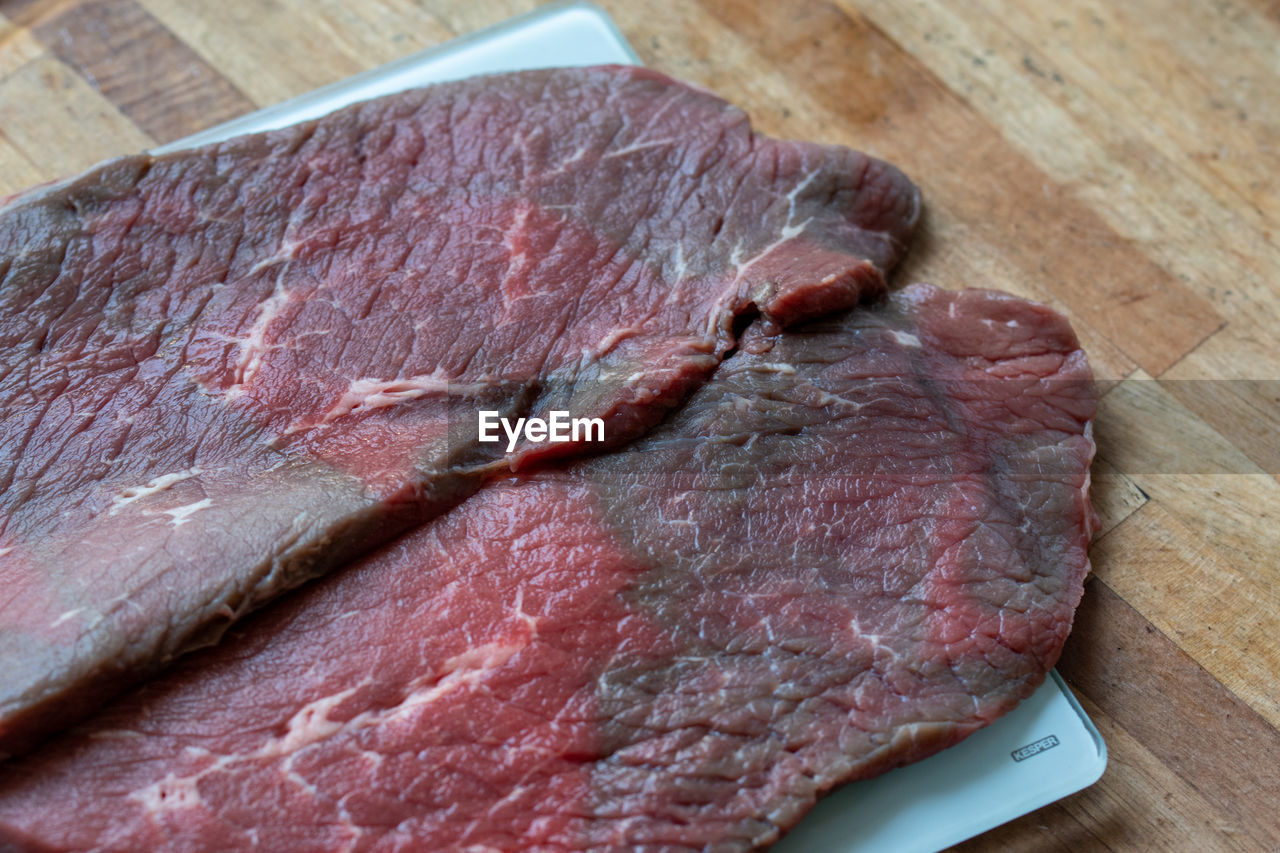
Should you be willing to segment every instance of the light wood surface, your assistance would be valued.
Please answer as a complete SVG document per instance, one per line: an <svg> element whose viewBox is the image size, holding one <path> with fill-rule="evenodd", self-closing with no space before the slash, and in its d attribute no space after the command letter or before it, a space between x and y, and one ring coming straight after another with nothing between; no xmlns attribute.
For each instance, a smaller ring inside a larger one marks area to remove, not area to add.
<svg viewBox="0 0 1280 853"><path fill-rule="evenodd" d="M853 145L898 163L921 185L928 205L925 228L897 281L926 280L947 287L990 286L1047 301L1070 315L1104 384L1094 491L1104 529L1093 550L1095 572L1060 667L1111 746L1111 766L1096 786L961 846L973 850L1280 850L1280 432L1280 5L1272 0L1218 0L1214 2L966 0L752 2L748 0L605 0L605 6L646 64L713 89L747 109L760 129L777 135ZM197 130L533 8L534 0L0 0L0 196Z"/></svg>

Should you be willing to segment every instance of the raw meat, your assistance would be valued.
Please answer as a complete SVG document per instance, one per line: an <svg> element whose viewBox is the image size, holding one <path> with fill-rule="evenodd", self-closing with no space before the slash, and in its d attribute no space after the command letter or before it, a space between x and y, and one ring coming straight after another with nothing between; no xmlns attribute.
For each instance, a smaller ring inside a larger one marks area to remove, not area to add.
<svg viewBox="0 0 1280 853"><path fill-rule="evenodd" d="M918 192L895 168L846 149L772 140L752 133L745 114L713 96L641 68L535 71L452 83L355 106L316 122L156 159L140 156L113 161L69 182L28 192L0 207L0 736L0 754L28 749L37 737L99 706L103 696L194 646L210 642L244 612L459 502L492 471L575 449L565 445L527 445L505 460L498 445L476 443L476 408L512 415L558 411L604 419L611 444L641 433L709 374L733 343L734 318L754 309L779 326L847 306L884 287L881 273L895 263L918 216Z"/></svg>
<svg viewBox="0 0 1280 853"><path fill-rule="evenodd" d="M666 422L623 451L491 485L448 514L352 568L279 603L96 718L90 727L7 767L0 789L0 835L15 844L71 850L738 850L769 843L799 818L826 788L929 755L1003 714L1038 686L1060 652L1081 593L1093 520L1087 497L1095 402L1087 364L1065 319L1044 307L990 291L952 293L917 284L872 309L773 338L753 325L738 352Z"/></svg>

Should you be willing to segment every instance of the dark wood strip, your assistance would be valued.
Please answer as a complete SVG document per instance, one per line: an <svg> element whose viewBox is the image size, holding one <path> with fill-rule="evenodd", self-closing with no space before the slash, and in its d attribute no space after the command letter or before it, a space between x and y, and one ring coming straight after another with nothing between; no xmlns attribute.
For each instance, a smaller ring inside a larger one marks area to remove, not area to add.
<svg viewBox="0 0 1280 853"><path fill-rule="evenodd" d="M1216 430L1262 469L1273 475L1280 474L1280 443L1275 439L1280 433L1280 376L1265 380L1169 380L1162 382L1162 386L1194 413Z"/></svg>
<svg viewBox="0 0 1280 853"><path fill-rule="evenodd" d="M1116 233L1090 208L1036 167L954 91L873 24L828 2L746 4L737 0L708 0L700 5L754 48L770 65L842 123L834 132L854 144L889 153L922 187L926 204L942 209L964 227L938 237L936 244L962 250L967 233L981 238L1019 268L1024 281L1044 289L1104 333L1153 376L1160 373L1220 327L1223 322L1209 301L1156 264L1134 243ZM941 286L993 286L987 281L937 281ZM927 244L911 253L918 263Z"/></svg>
<svg viewBox="0 0 1280 853"><path fill-rule="evenodd" d="M1276 802L1280 786L1280 732L1214 678L1097 577L1086 585L1086 593L1058 668L1071 685L1085 695L1200 794L1207 803L1237 823L1239 830L1255 839L1263 850L1280 850L1280 820Z"/></svg>
<svg viewBox="0 0 1280 853"><path fill-rule="evenodd" d="M256 106L238 89L165 28L134 0L88 0L59 8L52 14L41 14L37 8L26 9L25 16L33 16L32 33L65 63L77 71L134 123L158 142L170 141L250 111Z"/></svg>

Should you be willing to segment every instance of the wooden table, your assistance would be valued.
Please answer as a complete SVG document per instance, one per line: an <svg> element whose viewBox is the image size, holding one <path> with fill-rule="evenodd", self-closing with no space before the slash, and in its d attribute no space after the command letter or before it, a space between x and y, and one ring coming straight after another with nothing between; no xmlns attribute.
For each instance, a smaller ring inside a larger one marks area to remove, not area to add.
<svg viewBox="0 0 1280 853"><path fill-rule="evenodd" d="M1280 850L1280 498L1280 186L1280 5L1273 0L1200 2L955 0L793 2L614 0L603 3L646 63L715 90L746 108L766 133L858 146L900 164L922 187L928 203L926 226L898 280L1002 288L1052 303L1071 316L1104 383L1094 494L1105 525L1093 549L1095 571L1060 667L1110 744L1111 765L1098 785L964 845L967 850ZM524 11L533 0L0 0L0 195L79 170L105 157L150 147Z"/></svg>

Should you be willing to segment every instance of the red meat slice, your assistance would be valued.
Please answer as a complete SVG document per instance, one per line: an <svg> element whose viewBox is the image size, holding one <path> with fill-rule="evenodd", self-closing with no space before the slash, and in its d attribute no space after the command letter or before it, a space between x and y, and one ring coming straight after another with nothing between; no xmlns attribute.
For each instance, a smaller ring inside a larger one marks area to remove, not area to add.
<svg viewBox="0 0 1280 853"><path fill-rule="evenodd" d="M1009 710L1037 686L1058 657L1082 591L1093 519L1087 497L1095 400L1085 359L1065 319L1044 307L990 291L951 293L916 284L872 309L774 337L752 326L737 353L669 419L626 450L491 485L452 511L376 555L274 606L97 717L89 727L7 767L0 789L0 837L37 848L105 850L742 850L773 841L833 785L878 773L950 745Z"/></svg>
<svg viewBox="0 0 1280 853"><path fill-rule="evenodd" d="M505 460L499 445L476 442L476 410L600 417L613 444L641 433L708 376L733 342L734 319L755 309L779 326L845 307L882 288L918 217L918 192L896 169L847 149L778 141L754 134L744 113L713 96L641 68L600 68L527 72L451 83L354 106L312 123L157 158L125 157L60 185L30 191L0 207L0 668L0 754L28 749L37 737L99 706L102 697L191 647L212 641L243 612L455 505L492 473L568 446L529 445Z"/></svg>

